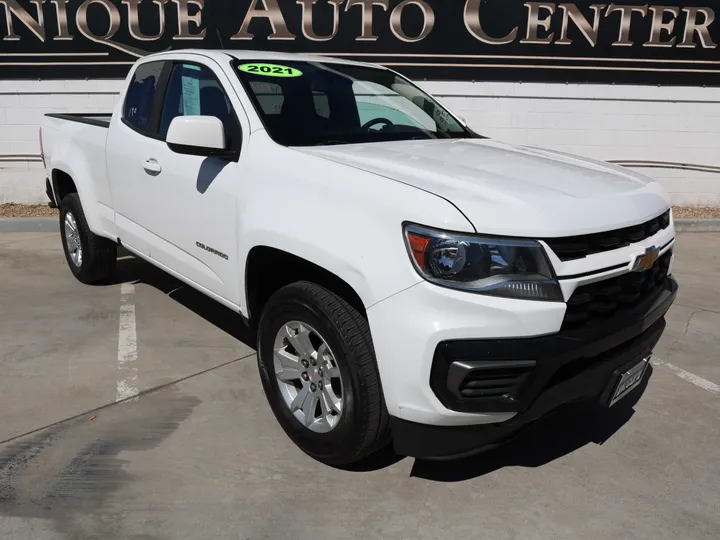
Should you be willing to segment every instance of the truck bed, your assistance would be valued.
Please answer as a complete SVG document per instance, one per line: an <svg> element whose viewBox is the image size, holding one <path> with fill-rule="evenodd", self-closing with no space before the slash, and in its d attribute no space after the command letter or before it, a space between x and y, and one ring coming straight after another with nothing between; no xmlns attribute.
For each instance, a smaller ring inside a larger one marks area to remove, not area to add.
<svg viewBox="0 0 720 540"><path fill-rule="evenodd" d="M47 113L46 116L96 126L105 128L109 128L112 113L96 113L92 114L76 113Z"/></svg>

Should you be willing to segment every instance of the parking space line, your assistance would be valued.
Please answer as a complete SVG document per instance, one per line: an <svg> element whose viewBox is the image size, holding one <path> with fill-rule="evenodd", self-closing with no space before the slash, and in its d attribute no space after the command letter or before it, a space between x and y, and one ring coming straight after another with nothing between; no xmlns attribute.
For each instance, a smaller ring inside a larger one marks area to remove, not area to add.
<svg viewBox="0 0 720 540"><path fill-rule="evenodd" d="M127 400L138 395L137 341L135 307L133 297L135 290L133 283L123 283L121 287L121 298L119 328L117 368L118 373L116 402Z"/></svg>
<svg viewBox="0 0 720 540"><path fill-rule="evenodd" d="M657 357L653 357L652 364L656 366L661 365L673 371L678 377L691 383L705 390L715 393L720 393L720 386L710 381L685 370L673 364L661 361Z"/></svg>

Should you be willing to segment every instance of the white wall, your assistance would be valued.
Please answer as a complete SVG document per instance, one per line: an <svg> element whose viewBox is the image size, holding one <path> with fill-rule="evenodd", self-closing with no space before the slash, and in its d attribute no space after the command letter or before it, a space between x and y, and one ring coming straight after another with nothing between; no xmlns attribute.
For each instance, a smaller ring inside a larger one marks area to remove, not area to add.
<svg viewBox="0 0 720 540"><path fill-rule="evenodd" d="M445 82L425 82L421 84L467 120L478 132L507 142L542 146L605 160L642 162L700 165L705 171L682 170L675 168L642 168L638 169L660 180L670 192L675 203L720 205L720 88L662 87L607 85ZM44 202L44 173L40 164L37 128L45 112L109 112L115 103L121 82L116 80L67 81L0 81L0 202ZM718 167L718 172L709 171L706 167Z"/></svg>
<svg viewBox="0 0 720 540"><path fill-rule="evenodd" d="M114 80L20 81L0 80L0 202L46 202L45 189L45 175L40 158L38 130L44 114L52 112L109 112L113 108L122 81Z"/></svg>
<svg viewBox="0 0 720 540"><path fill-rule="evenodd" d="M676 204L703 204L720 206L720 88L664 87L609 85L426 82L422 85L468 121L480 133L508 142L546 147L607 161L623 161L659 166L658 162L677 164L654 168L633 167L663 183ZM682 163L717 168L716 172L704 172L674 168Z"/></svg>

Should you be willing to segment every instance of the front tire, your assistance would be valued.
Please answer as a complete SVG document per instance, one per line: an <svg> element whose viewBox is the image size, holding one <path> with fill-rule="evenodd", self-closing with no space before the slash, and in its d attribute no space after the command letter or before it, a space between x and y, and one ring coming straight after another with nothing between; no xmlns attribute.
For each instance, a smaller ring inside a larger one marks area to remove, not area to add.
<svg viewBox="0 0 720 540"><path fill-rule="evenodd" d="M81 282L87 284L97 283L110 277L114 272L117 260L117 246L114 242L94 234L89 227L77 193L70 193L63 198L60 208L60 228L63 247L68 265L74 276Z"/></svg>
<svg viewBox="0 0 720 540"><path fill-rule="evenodd" d="M343 299L329 290L310 282L297 282L281 289L272 296L264 310L258 327L258 365L266 396L279 423L296 445L313 458L332 466L345 466L361 460L380 448L389 441L388 413L385 406L368 323L362 314Z"/></svg>

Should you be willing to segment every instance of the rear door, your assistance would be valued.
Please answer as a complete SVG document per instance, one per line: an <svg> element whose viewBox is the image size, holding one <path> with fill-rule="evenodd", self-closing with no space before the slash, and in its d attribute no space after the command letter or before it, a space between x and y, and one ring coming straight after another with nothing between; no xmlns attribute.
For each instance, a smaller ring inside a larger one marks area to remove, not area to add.
<svg viewBox="0 0 720 540"><path fill-rule="evenodd" d="M146 256L150 255L151 234L146 228L145 216L153 212L153 203L147 192L150 187L142 162L150 158L149 147L155 141L157 130L155 117L161 94L170 66L168 62L155 61L138 65L127 88L121 116L114 115L109 130L106 146L106 159L118 235L123 243Z"/></svg>
<svg viewBox="0 0 720 540"><path fill-rule="evenodd" d="M247 119L234 93L224 90L231 83L213 61L198 57L198 61L174 60L164 64L155 97L148 132L139 133L126 123L120 128L137 132L129 137L142 137L132 149L118 149L114 166L109 163L115 183L122 186L116 204L118 229L121 222L126 231L140 231L132 237L146 239L148 255L160 265L176 272L202 288L235 305L239 304L239 288L237 241L237 197L240 182L247 181L242 169L242 153L239 161L175 153L164 143L168 128L175 117L186 115L213 115L223 122L229 147L241 148L243 127L247 130Z"/></svg>

